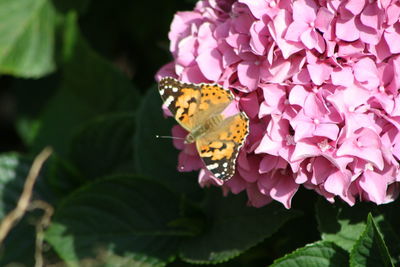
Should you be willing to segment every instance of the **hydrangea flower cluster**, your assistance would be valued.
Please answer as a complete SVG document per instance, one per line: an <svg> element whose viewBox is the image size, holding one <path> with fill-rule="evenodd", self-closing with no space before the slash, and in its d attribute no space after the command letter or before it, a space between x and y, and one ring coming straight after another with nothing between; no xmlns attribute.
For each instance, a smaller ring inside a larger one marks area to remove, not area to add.
<svg viewBox="0 0 400 267"><path fill-rule="evenodd" d="M274 200L281 202L286 208L290 208L292 198L300 186L314 190L331 202L337 197L351 205L358 201L370 201L380 204L394 200L399 193L400 123L400 3L396 0L204 0L198 2L193 12L178 12L174 17L169 35L170 47L174 60L159 71L156 77L173 76L185 82L215 82L233 90L238 97L240 108L250 117L250 133L237 161L237 171L232 179L224 183L212 177L204 167L193 146L174 140L175 146L180 150L178 170L189 171L200 169L199 182L203 187L211 184L221 186L225 193L231 192L235 194L246 190L250 205L260 207ZM186 132L177 125L173 130L173 136L185 136Z"/></svg>

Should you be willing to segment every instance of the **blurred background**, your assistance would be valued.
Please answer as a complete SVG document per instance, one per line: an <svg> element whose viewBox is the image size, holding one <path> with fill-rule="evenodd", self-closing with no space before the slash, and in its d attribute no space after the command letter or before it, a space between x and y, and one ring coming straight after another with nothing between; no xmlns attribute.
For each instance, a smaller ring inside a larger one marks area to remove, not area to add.
<svg viewBox="0 0 400 267"><path fill-rule="evenodd" d="M170 140L156 139L154 135L170 135L174 120L163 118L160 99L154 77L159 68L170 61L168 33L174 12L194 9L195 0L144 1L120 0L0 0L0 221L15 207L21 194L28 171L35 156L46 146L53 147L53 153L42 170L34 189L33 200L43 200L55 210L49 226L43 222L45 212L41 209L29 210L13 229L0 247L0 266L192 266L199 264L226 266L267 266L277 259L324 236L333 239L341 224L355 226L346 232L345 242L355 242L364 229L366 216L371 209L367 204L354 213L341 204L334 206L318 199L315 193L302 189L294 196L292 210L286 210L281 204L273 203L259 209L246 207L246 193L224 197L219 188L201 189L197 182L197 172L177 173L177 151ZM330 254L324 254L323 262L330 262L328 257L334 257L338 264L348 260L348 253L341 247L329 244ZM317 249L326 248L317 242Z"/></svg>
<svg viewBox="0 0 400 267"><path fill-rule="evenodd" d="M34 135L23 132L29 123L43 113L47 103L56 92L60 84L67 59L65 53L73 45L71 40L66 40L66 16L71 15L75 16L80 33L87 43L91 51L121 72L131 81L136 90L143 94L149 87L154 86L154 76L157 70L171 59L168 50L168 42L167 35L174 13L179 10L188 10L193 9L195 1L188 0L184 1L173 0L165 1L142 1L138 2L125 0L107 1L75 0L56 0L50 1L56 10L56 14L36 14L48 27L44 33L45 38L55 38L44 42L45 47L41 47L36 51L37 47L31 44L42 45L38 40L28 40L21 49L25 49L26 54L30 53L37 54L31 58L31 66L16 63L12 66L3 60L0 93L0 152L13 150L26 151L35 136L30 136L31 140L26 140L24 135ZM47 1L34 0L31 5L23 3L28 1L13 1L25 6L21 13L27 13L37 2L40 8ZM13 4L9 1L3 1L4 12L10 11L18 4ZM47 57L47 62L40 62L39 67L34 65L43 57ZM23 31L25 22L22 17L18 23ZM17 41L24 42L25 36L16 36ZM37 71L26 71L30 68L37 68ZM16 13L14 18L9 19L20 19ZM8 45L4 39L4 47Z"/></svg>

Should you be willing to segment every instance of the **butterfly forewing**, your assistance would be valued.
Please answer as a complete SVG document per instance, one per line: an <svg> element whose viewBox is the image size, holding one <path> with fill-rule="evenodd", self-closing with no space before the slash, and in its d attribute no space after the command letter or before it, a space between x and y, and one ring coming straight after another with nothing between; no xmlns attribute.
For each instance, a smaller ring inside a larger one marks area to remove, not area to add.
<svg viewBox="0 0 400 267"><path fill-rule="evenodd" d="M183 83L173 78L169 77L165 77L160 80L159 85L159 92L164 103L168 108L181 126L190 132L194 128L193 117L196 113L200 102L201 91L200 93L201 87L194 84Z"/></svg>

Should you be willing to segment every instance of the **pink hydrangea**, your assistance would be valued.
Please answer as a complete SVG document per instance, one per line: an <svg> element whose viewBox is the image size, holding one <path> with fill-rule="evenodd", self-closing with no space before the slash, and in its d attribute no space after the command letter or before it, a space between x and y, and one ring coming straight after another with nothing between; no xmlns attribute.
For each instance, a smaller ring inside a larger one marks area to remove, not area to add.
<svg viewBox="0 0 400 267"><path fill-rule="evenodd" d="M158 72L157 77L172 76L186 82L216 82L232 90L239 100L239 107L250 117L250 134L238 157L236 174L230 181L223 182L211 176L202 163L194 147L175 140L175 146L180 150L178 171L200 170L199 181L201 186L213 185L222 187L225 194L246 191L251 206L260 207L274 200L281 202L286 208L290 208L291 201L300 186L314 190L331 202L339 198L351 205L357 201L370 201L380 204L393 201L399 193L400 125L400 20L400 2L395 0L204 0L198 2L193 11L177 13L173 20L169 36L173 61L165 66ZM173 128L173 136L185 136L184 130L177 126Z"/></svg>

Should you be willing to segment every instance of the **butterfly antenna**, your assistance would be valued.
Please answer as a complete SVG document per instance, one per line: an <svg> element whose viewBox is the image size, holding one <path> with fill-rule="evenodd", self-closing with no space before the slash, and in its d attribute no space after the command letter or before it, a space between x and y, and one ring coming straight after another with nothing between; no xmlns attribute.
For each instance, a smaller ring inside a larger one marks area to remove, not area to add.
<svg viewBox="0 0 400 267"><path fill-rule="evenodd" d="M174 139L180 140L184 140L186 138L180 137L167 136L163 136L157 135L154 137L159 138Z"/></svg>

